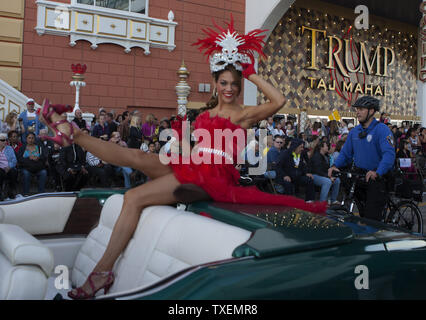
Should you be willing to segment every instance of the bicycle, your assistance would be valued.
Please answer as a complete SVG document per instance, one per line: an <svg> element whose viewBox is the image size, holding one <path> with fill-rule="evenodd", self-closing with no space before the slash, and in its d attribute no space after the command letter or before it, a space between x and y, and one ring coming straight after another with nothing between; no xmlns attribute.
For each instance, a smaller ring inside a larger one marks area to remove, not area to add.
<svg viewBox="0 0 426 320"><path fill-rule="evenodd" d="M382 213L382 222L390 225L394 227L401 228L410 232L423 233L423 222L421 213L416 203L413 199L398 199L398 201L394 201L395 195L395 191L397 187L398 183L393 183L394 190L390 191L388 185L385 194L385 206ZM358 182L363 181L365 182L365 174L361 173L357 173L350 170L348 171L342 170L339 172L333 172L333 176L341 178L343 185L346 181L346 190L344 198L340 205L333 206L329 209L340 211L338 210L342 210L347 214L353 215L355 206L356 204L358 209L364 207L362 201L355 196L356 187Z"/></svg>

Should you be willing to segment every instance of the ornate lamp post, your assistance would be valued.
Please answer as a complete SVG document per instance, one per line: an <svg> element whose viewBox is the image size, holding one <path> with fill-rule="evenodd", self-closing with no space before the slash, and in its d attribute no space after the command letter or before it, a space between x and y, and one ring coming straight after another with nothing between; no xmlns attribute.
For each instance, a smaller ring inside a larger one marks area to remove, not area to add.
<svg viewBox="0 0 426 320"><path fill-rule="evenodd" d="M83 65L79 64L75 65L73 64L72 63L71 68L73 72L72 79L74 80L70 82L70 86L75 86L76 88L76 96L74 110L76 109L80 109L79 107L79 103L80 87L84 87L87 85L84 81L84 74L87 68L87 67L84 63Z"/></svg>
<svg viewBox="0 0 426 320"><path fill-rule="evenodd" d="M73 64L72 63L71 68L73 72L72 79L74 79L70 82L70 86L74 86L76 89L75 105L72 113L68 113L67 116L68 121L70 121L74 119L75 115L75 111L80 108L79 106L80 88L86 86L86 83L84 81L85 77L84 74L86 71L87 67L84 63L83 65L79 64L75 65ZM82 116L84 120L85 120L90 126L94 117L94 114L90 113L83 113Z"/></svg>
<svg viewBox="0 0 426 320"><path fill-rule="evenodd" d="M186 81L189 75L190 74L185 65L184 61L182 61L182 64L179 69L177 73L180 79L180 80L176 86L176 91L178 98L177 103L178 101L178 115L182 117L184 117L186 113L188 101L187 98L189 94L191 89L187 82Z"/></svg>

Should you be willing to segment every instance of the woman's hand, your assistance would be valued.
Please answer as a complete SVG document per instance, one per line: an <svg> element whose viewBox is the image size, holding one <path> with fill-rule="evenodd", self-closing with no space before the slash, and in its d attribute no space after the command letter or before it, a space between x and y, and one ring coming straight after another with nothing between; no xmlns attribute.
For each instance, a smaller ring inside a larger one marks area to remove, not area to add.
<svg viewBox="0 0 426 320"><path fill-rule="evenodd" d="M241 63L241 65L243 69L242 74L244 78L248 79L250 75L255 74L256 74L256 72L254 66L254 62L250 63Z"/></svg>

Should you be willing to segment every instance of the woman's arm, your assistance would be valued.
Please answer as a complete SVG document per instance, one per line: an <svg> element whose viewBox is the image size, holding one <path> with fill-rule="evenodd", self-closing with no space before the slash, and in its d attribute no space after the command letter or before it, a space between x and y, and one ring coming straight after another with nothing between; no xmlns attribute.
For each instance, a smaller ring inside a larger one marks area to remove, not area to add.
<svg viewBox="0 0 426 320"><path fill-rule="evenodd" d="M242 119L240 125L244 127L251 127L255 123L268 117L273 115L281 109L285 102L285 99L281 92L257 74L252 74L248 76L248 80L249 80L258 87L261 92L265 95L269 102L258 106L252 106L244 108L243 112L244 114Z"/></svg>

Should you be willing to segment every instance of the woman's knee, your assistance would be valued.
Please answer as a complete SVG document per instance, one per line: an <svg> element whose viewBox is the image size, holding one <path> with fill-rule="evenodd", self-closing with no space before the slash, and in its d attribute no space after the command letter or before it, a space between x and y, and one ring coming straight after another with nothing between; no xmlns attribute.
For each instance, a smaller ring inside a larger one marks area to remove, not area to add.
<svg viewBox="0 0 426 320"><path fill-rule="evenodd" d="M142 210L146 205L146 197L142 196L139 189L138 191L136 187L125 192L123 201L124 199L123 207L127 207L132 208L139 210Z"/></svg>

